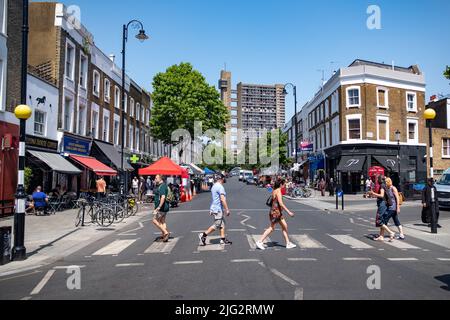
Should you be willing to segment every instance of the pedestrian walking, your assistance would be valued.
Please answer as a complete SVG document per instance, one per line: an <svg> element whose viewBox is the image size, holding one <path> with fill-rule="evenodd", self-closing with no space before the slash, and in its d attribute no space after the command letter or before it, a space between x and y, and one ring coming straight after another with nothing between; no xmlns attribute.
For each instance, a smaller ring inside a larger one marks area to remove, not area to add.
<svg viewBox="0 0 450 320"><path fill-rule="evenodd" d="M376 223L376 227L380 228L380 234L372 240L379 241L384 241L384 236L385 232L389 233L390 241L393 241L395 238L395 233L391 231L387 225L390 219L390 215L388 215L392 212L388 209L393 207L392 199L389 197L390 195L387 191L387 189L385 177L380 175L377 180L377 184L374 190L369 191L369 196L377 198L377 208Z"/></svg>
<svg viewBox="0 0 450 320"><path fill-rule="evenodd" d="M199 238L202 245L205 246L206 244L207 237L215 231L220 230L220 245L230 245L233 243L227 239L225 229L226 225L225 216L230 217L230 212L227 201L225 188L223 187L224 181L224 175L217 175L213 178L215 178L216 182L211 188L212 198L212 202L210 208L210 214L214 219L214 224L205 232L199 234Z"/></svg>
<svg viewBox="0 0 450 320"><path fill-rule="evenodd" d="M142 177L140 177L139 182L139 201L143 202L145 193L146 191L146 182L144 178Z"/></svg>
<svg viewBox="0 0 450 320"><path fill-rule="evenodd" d="M393 201L392 200L392 205L387 209L390 210L389 216L391 220L392 219L393 219L395 226L398 228L399 234L396 238L396 239L401 240L405 240L405 236L403 231L403 227L399 219L399 215L401 210L400 201L400 196L398 190L393 184L392 179L388 178L386 178L386 183L387 191L389 196Z"/></svg>
<svg viewBox="0 0 450 320"><path fill-rule="evenodd" d="M437 196L437 190L434 184L434 179L430 177L427 181L427 185L426 186L422 192L422 200L423 210L422 214L423 218L422 219L424 223L428 223L428 226L431 227L431 225L432 207L434 204L435 208L436 218L437 227L441 229L441 225L438 224L439 218L439 204ZM435 197L435 201L433 204L432 199L432 190L434 190Z"/></svg>
<svg viewBox="0 0 450 320"><path fill-rule="evenodd" d="M285 219L283 215L283 211L287 212L289 216L294 217L294 213L293 213L285 206L281 192L282 187L284 187L286 182L282 179L278 179L275 183L271 197L267 204L271 206L270 213L269 211L270 226L265 232L260 240L256 242L257 248L261 250L265 250L264 242L269 235L275 231L275 227L278 223L281 226L283 235L285 239L287 249L292 249L297 246L291 242L290 243L288 232L288 226Z"/></svg>
<svg viewBox="0 0 450 320"><path fill-rule="evenodd" d="M106 189L107 185L105 180L104 180L103 176L100 176L98 180L96 182L97 194L97 198L98 200L103 199L106 195Z"/></svg>
<svg viewBox="0 0 450 320"><path fill-rule="evenodd" d="M372 189L372 182L369 177L368 177L365 183L365 189L364 198L367 198L371 189Z"/></svg>
<svg viewBox="0 0 450 320"><path fill-rule="evenodd" d="M328 185L330 197L334 197L335 193L336 185L333 178L330 179L329 187Z"/></svg>
<svg viewBox="0 0 450 320"><path fill-rule="evenodd" d="M132 189L133 195L137 198L138 198L139 190L139 181L137 177L135 176L132 181Z"/></svg>
<svg viewBox="0 0 450 320"><path fill-rule="evenodd" d="M153 212L153 217L152 221L155 226L161 231L162 235L156 239L156 241L163 242L168 242L170 237L170 233L167 227L166 220L166 216L170 209L170 206L167 200L168 192L168 188L166 184L162 175L157 175L155 179L156 186L154 192L154 200L155 208Z"/></svg>
<svg viewBox="0 0 450 320"><path fill-rule="evenodd" d="M322 178L319 183L319 189L321 192L321 196L324 197L325 197L325 195L326 183L324 179Z"/></svg>

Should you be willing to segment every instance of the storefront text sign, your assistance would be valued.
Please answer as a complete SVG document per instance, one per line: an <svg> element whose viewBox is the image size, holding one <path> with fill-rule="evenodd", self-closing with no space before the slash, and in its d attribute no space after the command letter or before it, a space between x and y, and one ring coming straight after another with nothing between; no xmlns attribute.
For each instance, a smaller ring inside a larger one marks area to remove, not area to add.
<svg viewBox="0 0 450 320"><path fill-rule="evenodd" d="M91 145L90 141L85 140L67 136L65 136L64 139L64 153L70 154L83 155L88 156L90 152L90 145Z"/></svg>
<svg viewBox="0 0 450 320"><path fill-rule="evenodd" d="M57 151L58 147L58 142L56 141L43 138L29 135L27 135L26 138L26 143L27 147L33 147L37 148L50 150L55 151Z"/></svg>

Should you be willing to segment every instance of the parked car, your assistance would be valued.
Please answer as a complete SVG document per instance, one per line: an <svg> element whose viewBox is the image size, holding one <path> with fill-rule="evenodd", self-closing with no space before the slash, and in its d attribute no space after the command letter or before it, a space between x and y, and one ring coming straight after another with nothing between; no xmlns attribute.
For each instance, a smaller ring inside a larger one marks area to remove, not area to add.
<svg viewBox="0 0 450 320"><path fill-rule="evenodd" d="M247 177L246 181L247 185L257 185L257 181L256 177L252 176L248 176L250 177Z"/></svg>
<svg viewBox="0 0 450 320"><path fill-rule="evenodd" d="M447 169L438 181L437 181L435 185L437 190L437 196L439 204L439 207L444 208L450 208L450 169Z"/></svg>
<svg viewBox="0 0 450 320"><path fill-rule="evenodd" d="M243 182L247 182L247 179L251 177L252 179L254 176L252 171L250 171L244 170L243 172L243 176L242 180Z"/></svg>

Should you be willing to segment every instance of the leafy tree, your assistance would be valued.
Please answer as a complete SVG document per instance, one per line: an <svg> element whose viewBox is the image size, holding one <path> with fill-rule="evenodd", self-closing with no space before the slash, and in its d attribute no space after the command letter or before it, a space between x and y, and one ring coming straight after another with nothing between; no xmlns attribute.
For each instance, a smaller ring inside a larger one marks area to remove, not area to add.
<svg viewBox="0 0 450 320"><path fill-rule="evenodd" d="M33 177L33 172L31 168L32 167L25 167L24 174L24 189L28 191L30 187L31 181Z"/></svg>
<svg viewBox="0 0 450 320"><path fill-rule="evenodd" d="M450 80L450 66L447 66L445 71L444 72L444 76L448 79Z"/></svg>
<svg viewBox="0 0 450 320"><path fill-rule="evenodd" d="M230 117L229 112L220 99L218 91L207 83L203 75L198 71L194 70L190 63L180 63L182 64L170 66L164 73L160 73L155 76L153 82L154 91L152 95L153 101L152 117L150 121L151 129L151 135L167 144L172 144L171 140L172 132L178 129L184 129L190 132L192 138L194 138L194 123L201 120L203 132L210 129L216 129L224 133L226 130L226 125Z"/></svg>

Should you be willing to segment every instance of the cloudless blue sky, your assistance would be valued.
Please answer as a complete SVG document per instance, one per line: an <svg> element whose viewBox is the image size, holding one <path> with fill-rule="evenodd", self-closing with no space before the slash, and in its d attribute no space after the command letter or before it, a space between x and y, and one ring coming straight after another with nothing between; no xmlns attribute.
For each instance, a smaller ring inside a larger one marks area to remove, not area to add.
<svg viewBox="0 0 450 320"><path fill-rule="evenodd" d="M122 25L132 19L142 20L151 39L143 44L131 37L127 47L128 59L127 72L141 85L150 90L153 76L173 64L188 62L205 75L208 82L216 87L220 72L226 64L233 77L233 87L237 82L270 84L292 82L298 86L299 108L313 96L320 86L322 74L317 70L324 69L326 78L330 77L332 71L342 66L348 66L354 59L358 58L403 66L418 64L425 74L427 83L427 97L436 93L450 94L449 81L443 78L444 67L450 64L450 1L445 0L271 0L68 0L62 0L67 5L78 5L81 9L82 23L94 34L95 43L107 54L114 53L120 59ZM381 7L382 30L370 30L365 26L369 15L365 12L371 3ZM287 108L287 116L293 116L293 99L289 98Z"/></svg>

